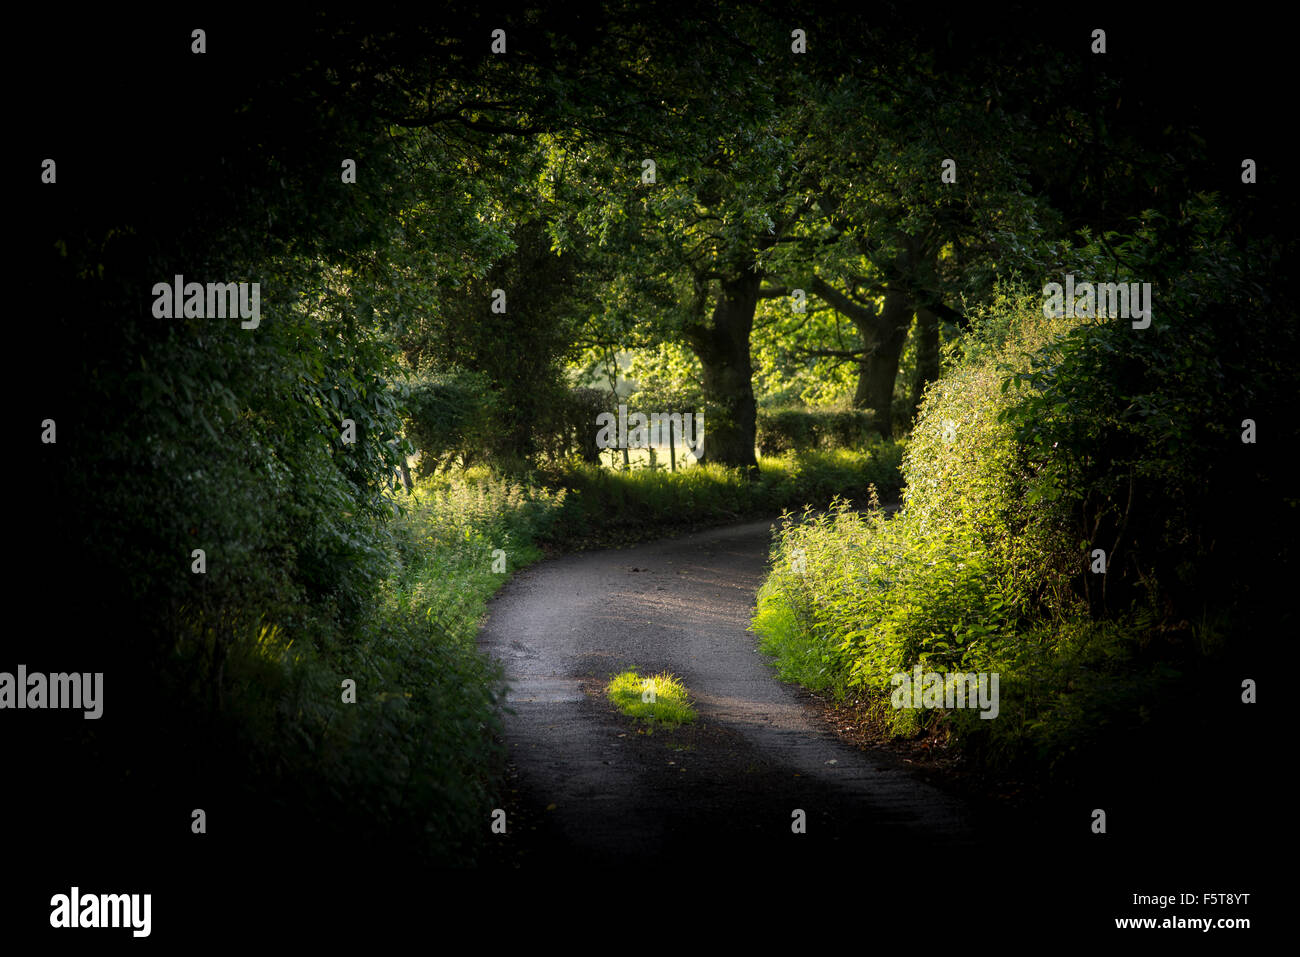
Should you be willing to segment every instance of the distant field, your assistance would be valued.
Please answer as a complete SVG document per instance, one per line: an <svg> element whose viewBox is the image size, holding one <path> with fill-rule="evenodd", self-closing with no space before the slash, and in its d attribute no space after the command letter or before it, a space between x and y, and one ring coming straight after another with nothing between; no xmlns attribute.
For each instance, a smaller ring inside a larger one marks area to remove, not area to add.
<svg viewBox="0 0 1300 957"><path fill-rule="evenodd" d="M650 449L627 449L628 463L633 470L652 468L652 451L654 467L664 471L670 469L670 455L667 443ZM601 450L600 457L601 464L616 469L623 469L623 450L617 449ZM679 443L676 453L676 465L679 470L685 467L691 467L697 464L696 459L688 449L684 450Z"/></svg>

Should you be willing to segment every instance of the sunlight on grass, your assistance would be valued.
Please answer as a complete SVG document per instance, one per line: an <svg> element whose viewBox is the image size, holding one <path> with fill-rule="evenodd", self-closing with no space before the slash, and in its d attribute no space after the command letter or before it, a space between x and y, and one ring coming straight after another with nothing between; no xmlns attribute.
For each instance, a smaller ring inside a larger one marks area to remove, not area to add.
<svg viewBox="0 0 1300 957"><path fill-rule="evenodd" d="M696 713L690 704L685 686L679 679L667 674L640 677L634 669L625 671L613 678L607 687L607 696L625 714L652 724L675 726L692 722L696 719Z"/></svg>

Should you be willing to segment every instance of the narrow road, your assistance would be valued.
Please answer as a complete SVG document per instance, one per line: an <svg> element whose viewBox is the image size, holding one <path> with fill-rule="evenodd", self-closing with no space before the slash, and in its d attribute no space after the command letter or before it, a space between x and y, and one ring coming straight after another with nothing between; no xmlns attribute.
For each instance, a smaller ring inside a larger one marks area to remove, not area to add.
<svg viewBox="0 0 1300 957"><path fill-rule="evenodd" d="M504 664L510 688L505 725L513 792L509 838L515 867L596 864L671 865L710 857L736 865L799 861L812 863L848 852L974 844L967 815L961 803L912 777L887 757L871 756L839 740L799 689L778 682L748 627L768 557L773 522L763 520L634 547L576 554L541 563L518 574L491 603L480 645ZM701 715L697 724L672 732L642 733L603 698L603 685L612 675L631 666L643 674L669 671L683 679ZM797 809L806 815L806 833L791 830Z"/></svg>

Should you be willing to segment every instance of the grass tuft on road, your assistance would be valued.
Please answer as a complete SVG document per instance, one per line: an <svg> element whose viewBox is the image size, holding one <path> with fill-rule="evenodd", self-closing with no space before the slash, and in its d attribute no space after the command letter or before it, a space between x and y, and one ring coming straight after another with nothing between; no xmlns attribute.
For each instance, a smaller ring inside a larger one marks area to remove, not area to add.
<svg viewBox="0 0 1300 957"><path fill-rule="evenodd" d="M689 701L687 690L680 680L668 674L641 677L634 668L620 673L612 679L606 689L609 699L625 714L651 724L671 727L693 722L697 716Z"/></svg>

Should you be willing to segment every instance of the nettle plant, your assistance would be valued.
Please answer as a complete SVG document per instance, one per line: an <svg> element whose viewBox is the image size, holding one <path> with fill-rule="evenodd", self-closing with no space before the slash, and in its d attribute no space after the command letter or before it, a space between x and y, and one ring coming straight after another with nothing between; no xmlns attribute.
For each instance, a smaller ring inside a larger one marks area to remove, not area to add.
<svg viewBox="0 0 1300 957"><path fill-rule="evenodd" d="M1003 672L1005 704L998 729L966 727L983 738L1023 715L1023 680L1039 648L1051 646L1050 635L1030 634L1025 622L1051 609L1064 594L1073 556L1060 516L1050 508L1026 506L1026 492L1034 475L1011 426L998 415L1016 399L1002 390L1007 366L1024 368L1027 356L1060 334L1067 321L1044 318L1039 301L1030 292L1004 289L984 311L972 310L973 330L962 355L950 349L951 373L931 387L904 457L905 508L891 519L875 512L859 513L842 504L826 514L786 525L779 538L773 579L762 597L769 611L778 604L786 609L785 630L802 634L802 641L784 640L781 653L804 661L803 672L845 696L888 697L892 676L920 665L928 672ZM895 731L905 734L939 719L940 712L889 712ZM951 726L965 728L969 715L943 713ZM809 647L819 662L808 665Z"/></svg>

